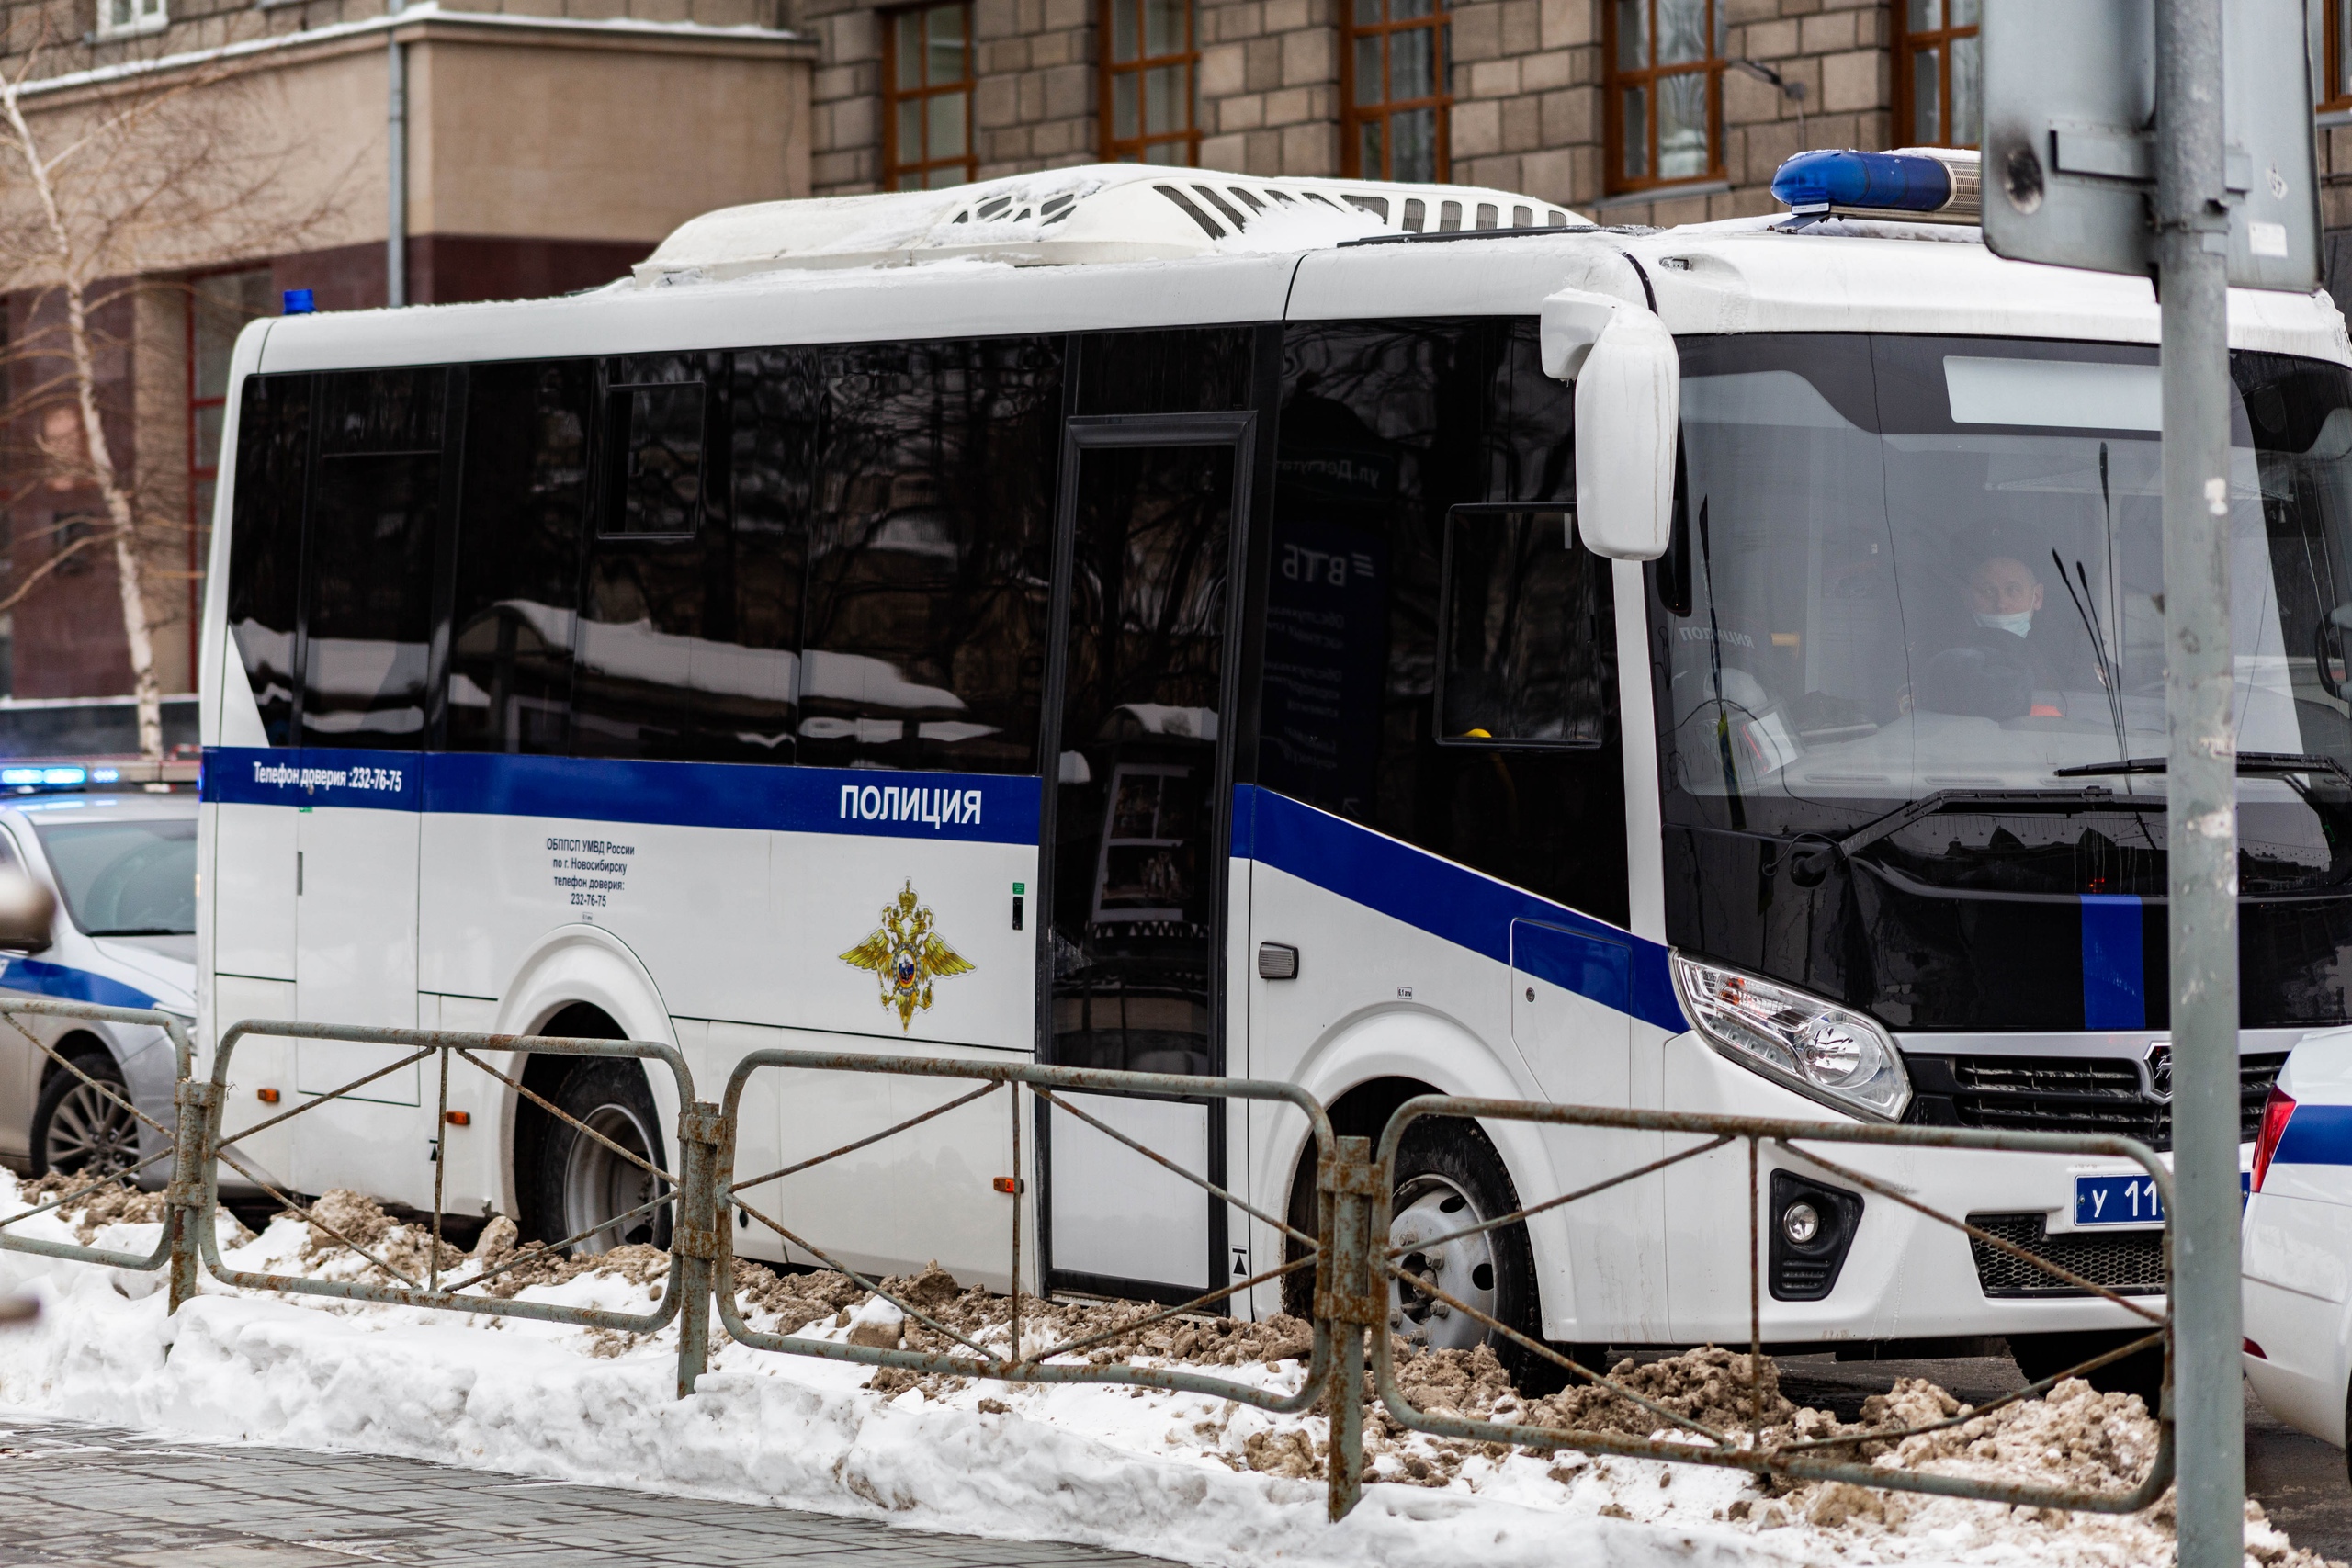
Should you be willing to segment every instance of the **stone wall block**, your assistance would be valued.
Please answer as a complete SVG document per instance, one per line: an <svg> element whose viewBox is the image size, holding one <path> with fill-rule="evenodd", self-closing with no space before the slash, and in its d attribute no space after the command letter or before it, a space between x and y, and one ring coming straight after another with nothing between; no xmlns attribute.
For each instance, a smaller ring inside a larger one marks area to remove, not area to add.
<svg viewBox="0 0 2352 1568"><path fill-rule="evenodd" d="M1798 53L1801 24L1797 19L1777 19L1752 24L1742 29L1738 46L1746 57L1767 62L1781 61Z"/></svg>
<svg viewBox="0 0 2352 1568"><path fill-rule="evenodd" d="M1309 0L1266 0L1262 12L1261 29L1271 33L1284 33L1297 31L1317 24Z"/></svg>
<svg viewBox="0 0 2352 1568"><path fill-rule="evenodd" d="M1540 0L1542 48L1557 49L1595 42L1599 36L1599 26L1596 14L1598 0Z"/></svg>
<svg viewBox="0 0 2352 1568"><path fill-rule="evenodd" d="M1575 152L1565 147L1526 153L1521 159L1517 188L1536 199L1564 205L1569 204L1575 186Z"/></svg>
<svg viewBox="0 0 2352 1568"><path fill-rule="evenodd" d="M1222 136L1259 129L1266 122L1266 96L1258 94L1240 94L1204 105L1204 116Z"/></svg>
<svg viewBox="0 0 2352 1568"><path fill-rule="evenodd" d="M1287 87L1334 80L1339 76L1335 36L1331 29L1316 28L1286 32L1279 37L1281 85Z"/></svg>
<svg viewBox="0 0 2352 1568"><path fill-rule="evenodd" d="M1339 126L1329 121L1289 127L1281 131L1281 148L1277 174L1300 176L1336 176L1339 172Z"/></svg>
<svg viewBox="0 0 2352 1568"><path fill-rule="evenodd" d="M848 12L828 18L822 31L825 57L830 62L880 59L882 51L880 20L873 12L861 10Z"/></svg>
<svg viewBox="0 0 2352 1568"><path fill-rule="evenodd" d="M1263 122L1267 127L1279 128L1309 123L1328 117L1318 114L1316 97L1310 87L1295 87L1262 95Z"/></svg>
<svg viewBox="0 0 2352 1568"><path fill-rule="evenodd" d="M1542 35L1542 7L1540 0L1500 0L1502 49L1506 56L1516 57L1532 53L1544 47Z"/></svg>
<svg viewBox="0 0 2352 1568"><path fill-rule="evenodd" d="M1199 155L1202 166L1214 169L1231 170L1248 169L1245 137L1240 134L1205 136L1200 145Z"/></svg>
<svg viewBox="0 0 2352 1568"><path fill-rule="evenodd" d="M1240 95L1247 90L1245 48L1236 44L1225 44L1204 48L1201 52L1198 89L1204 105Z"/></svg>
<svg viewBox="0 0 2352 1568"><path fill-rule="evenodd" d="M1451 141L1452 154L1455 160L1473 159L1503 151L1500 106L1494 102L1457 101L1453 109Z"/></svg>
<svg viewBox="0 0 2352 1568"><path fill-rule="evenodd" d="M1800 25L1800 51L1807 53L1825 53L1853 49L1856 44L1855 14L1849 11L1834 11L1804 19Z"/></svg>
<svg viewBox="0 0 2352 1568"><path fill-rule="evenodd" d="M1498 60L1505 54L1502 27L1504 0L1476 0L1452 12L1453 61L1459 62Z"/></svg>
<svg viewBox="0 0 2352 1568"><path fill-rule="evenodd" d="M986 129L1009 127L1023 121L1020 76L1008 74L984 76L977 85L973 104L973 118L977 126Z"/></svg>
<svg viewBox="0 0 2352 1568"><path fill-rule="evenodd" d="M1466 69L1466 84L1456 78L1464 97L1474 99L1498 99L1516 96L1522 92L1522 63L1517 59L1508 59L1476 62Z"/></svg>
<svg viewBox="0 0 2352 1568"><path fill-rule="evenodd" d="M1040 73L1045 81L1045 118L1062 118L1086 116L1093 110L1095 96L1094 73L1085 65L1063 65Z"/></svg>
<svg viewBox="0 0 2352 1568"><path fill-rule="evenodd" d="M1540 100L1532 96L1520 96L1501 102L1501 145L1509 152L1518 153L1534 151L1542 147Z"/></svg>
<svg viewBox="0 0 2352 1568"><path fill-rule="evenodd" d="M974 0L972 10L973 37L978 40L1001 39L1020 37L1024 30L1018 0Z"/></svg>
<svg viewBox="0 0 2352 1568"><path fill-rule="evenodd" d="M1283 85L1282 64L1283 40L1275 38L1257 38L1244 46L1245 70L1245 85L1248 90L1264 92Z"/></svg>
<svg viewBox="0 0 2352 1568"><path fill-rule="evenodd" d="M1538 93L1568 85L1577 80L1577 51L1559 49L1529 55L1517 62L1521 90Z"/></svg>
<svg viewBox="0 0 2352 1568"><path fill-rule="evenodd" d="M1737 70L1726 70L1723 74L1722 102L1724 122L1728 125L1773 120L1792 108L1781 89Z"/></svg>
<svg viewBox="0 0 2352 1568"><path fill-rule="evenodd" d="M1833 112L1879 108L1887 103L1891 63L1884 54L1876 51L1857 51L1826 57L1822 62L1823 82L1820 101L1824 109Z"/></svg>

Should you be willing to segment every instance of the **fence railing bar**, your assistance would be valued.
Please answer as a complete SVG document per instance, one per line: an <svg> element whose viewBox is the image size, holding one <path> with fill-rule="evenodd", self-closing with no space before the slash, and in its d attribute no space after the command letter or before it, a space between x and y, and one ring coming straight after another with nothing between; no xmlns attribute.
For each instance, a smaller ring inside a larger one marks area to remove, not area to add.
<svg viewBox="0 0 2352 1568"><path fill-rule="evenodd" d="M1752 1136L1747 1139L1748 1231L1747 1240L1748 1300L1750 1323L1750 1352L1748 1374L1752 1425L1759 1433L1762 1427L1760 1297L1761 1263L1758 1256L1764 1245L1759 1226L1759 1140Z"/></svg>
<svg viewBox="0 0 2352 1568"><path fill-rule="evenodd" d="M14 1011L5 1013L10 1025L44 1055L125 1110L150 1128L168 1138L171 1131L138 1107L123 1089L95 1077L72 1059L61 1054L26 1028Z"/></svg>
<svg viewBox="0 0 2352 1568"><path fill-rule="evenodd" d="M1613 1382L1610 1377L1594 1372L1548 1345L1484 1312L1431 1283L1426 1283L1390 1264L1383 1264L1383 1272L1464 1314L1524 1348L1589 1380L1593 1386L1604 1389L1660 1417L1665 1424L1700 1433L1722 1447L1731 1449L1741 1447L1736 1438L1682 1413L1676 1412ZM1563 1442L1553 1446L1572 1446Z"/></svg>
<svg viewBox="0 0 2352 1568"><path fill-rule="evenodd" d="M2107 1300L2149 1323L2165 1323L2165 1315L2150 1312L2133 1301L2071 1271L2053 1262L1966 1222L1938 1212L1894 1188L1808 1151L1794 1148L1783 1140L1775 1139L1776 1145L1822 1169L1842 1177L1989 1245L2008 1255L2030 1263L2064 1283Z"/></svg>
<svg viewBox="0 0 2352 1568"><path fill-rule="evenodd" d="M514 1256L490 1268L441 1288L446 1293L457 1293L534 1261L545 1258L564 1259L564 1249L605 1229L673 1202L674 1198L666 1193L611 1217L572 1235L556 1241L532 1243Z"/></svg>
<svg viewBox="0 0 2352 1568"><path fill-rule="evenodd" d="M998 1091L1003 1083L992 1080L977 1089L884 1129L826 1152L764 1174L732 1183L728 1190L730 1193L780 1179L838 1158L903 1132Z"/></svg>
<svg viewBox="0 0 2352 1568"><path fill-rule="evenodd" d="M736 1199L735 1205L795 1246L800 1247L828 1268L841 1273L861 1288L898 1307L901 1312L983 1357L992 1356L987 1348L945 1325L831 1256L763 1213ZM732 1292L731 1281L723 1287Z"/></svg>
<svg viewBox="0 0 2352 1568"><path fill-rule="evenodd" d="M1956 1427L2012 1404L2040 1396L2060 1382L2161 1345L2166 1333L2161 1329L1997 1397L1983 1405L1970 1407L1966 1414L1954 1416L1925 1426L1857 1433L1840 1437L1794 1440L1772 1445L1773 1453L1790 1453L1870 1441L1900 1441Z"/></svg>
<svg viewBox="0 0 2352 1568"><path fill-rule="evenodd" d="M32 1208L0 1220L0 1228L57 1210L107 1187L119 1184L146 1168L170 1158L175 1151L167 1148L129 1166L110 1170L81 1186Z"/></svg>
<svg viewBox="0 0 2352 1568"><path fill-rule="evenodd" d="M318 1106L346 1097L353 1091L409 1066L414 1065L433 1054L432 1048L425 1047L334 1089L318 1093L286 1110L222 1137L220 1142L221 1147L239 1143L313 1110ZM297 1089L298 1096L304 1092Z"/></svg>
<svg viewBox="0 0 2352 1568"><path fill-rule="evenodd" d="M1210 1195L1279 1230L1286 1236L1313 1247L1317 1240L1230 1193L1227 1189L1190 1170L1131 1138L1040 1086L1032 1085L1033 1092L1040 1099L1065 1111L1123 1145L1206 1191Z"/></svg>
<svg viewBox="0 0 2352 1568"><path fill-rule="evenodd" d="M218 1156L271 1197L284 1205L305 1224L317 1226L354 1253L414 1290L422 1288L408 1275L375 1256L326 1221L320 1219L307 1207L278 1189L225 1147L218 1149Z"/></svg>
<svg viewBox="0 0 2352 1568"><path fill-rule="evenodd" d="M673 1189L680 1185L679 1179L624 1147L610 1138L590 1127L525 1085L518 1079L500 1072L462 1046L451 1047L471 1064L529 1100L545 1111L574 1128L615 1154Z"/></svg>
<svg viewBox="0 0 2352 1568"><path fill-rule="evenodd" d="M440 1287L440 1256L443 1234L443 1217L447 1156L449 1053L445 1049L438 1053L438 1092L433 1138L435 1171L434 1202L427 1289L438 1293Z"/></svg>
<svg viewBox="0 0 2352 1568"><path fill-rule="evenodd" d="M1166 1320L1195 1312L1247 1290L1287 1276L1319 1261L1311 1255L1286 1261L1272 1269L1212 1290L1183 1303L1158 1310L1142 1318L1069 1341L1031 1356L1019 1356L1016 1350L1016 1359L1027 1362L1044 1362L1057 1356L1073 1354Z"/></svg>
<svg viewBox="0 0 2352 1568"><path fill-rule="evenodd" d="M1424 1246L1447 1244L1519 1224L1553 1209L1559 1208L1721 1148L1736 1141L1733 1135L1725 1134L1706 1143L1655 1160L1641 1167L1572 1192L1523 1207L1506 1216L1487 1220L1420 1244ZM1385 1255L1390 1259L1398 1258L1416 1247L1390 1247Z"/></svg>

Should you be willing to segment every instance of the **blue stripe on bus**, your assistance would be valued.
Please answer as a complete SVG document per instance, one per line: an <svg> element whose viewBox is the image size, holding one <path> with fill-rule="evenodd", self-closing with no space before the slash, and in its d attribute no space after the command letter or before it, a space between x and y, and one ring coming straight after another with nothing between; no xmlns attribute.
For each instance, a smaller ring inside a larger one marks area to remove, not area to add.
<svg viewBox="0 0 2352 1568"><path fill-rule="evenodd" d="M237 804L352 807L477 815L508 815L595 821L1035 844L1039 821L1040 781L1033 775L996 775L436 752L382 752L355 750L213 748L206 751L202 793L207 801Z"/></svg>
<svg viewBox="0 0 2352 1568"><path fill-rule="evenodd" d="M2273 1163L2310 1165L2352 1165L2352 1105L2300 1103L2295 1108L2273 1154Z"/></svg>
<svg viewBox="0 0 2352 1568"><path fill-rule="evenodd" d="M2132 896L2085 895L2080 901L2080 938L2084 1027L2089 1030L2138 1030L2146 1026L2143 948L2142 899Z"/></svg>
<svg viewBox="0 0 2352 1568"><path fill-rule="evenodd" d="M1544 976L1677 1034L1689 1028L1672 987L1666 946L1629 933L1403 842L1268 790L1237 785L1233 854L1261 862L1507 965L1511 963L1512 921L1530 921L1629 949L1629 964L1622 996L1596 995L1615 988L1607 964L1559 965Z"/></svg>
<svg viewBox="0 0 2352 1568"><path fill-rule="evenodd" d="M107 976L74 967L20 956L9 959L0 972L0 990L101 1005L134 1008L153 1008L156 998Z"/></svg>

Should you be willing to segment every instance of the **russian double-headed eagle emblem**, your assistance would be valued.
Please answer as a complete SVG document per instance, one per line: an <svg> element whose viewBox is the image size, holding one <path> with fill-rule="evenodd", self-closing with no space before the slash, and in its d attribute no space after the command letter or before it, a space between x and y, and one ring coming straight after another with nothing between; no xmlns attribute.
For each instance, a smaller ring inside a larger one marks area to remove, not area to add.
<svg viewBox="0 0 2352 1568"><path fill-rule="evenodd" d="M857 946L840 955L844 963L876 974L882 1006L898 1010L903 1031L910 1030L914 1012L933 1006L933 980L971 972L977 966L954 951L935 931L933 910L921 904L910 878L892 904L883 907L880 925Z"/></svg>

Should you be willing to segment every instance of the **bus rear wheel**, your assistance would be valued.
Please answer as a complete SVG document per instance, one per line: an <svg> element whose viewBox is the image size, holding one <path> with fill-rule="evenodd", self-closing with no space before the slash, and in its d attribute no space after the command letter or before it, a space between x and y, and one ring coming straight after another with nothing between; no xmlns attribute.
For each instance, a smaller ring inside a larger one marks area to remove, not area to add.
<svg viewBox="0 0 2352 1568"><path fill-rule="evenodd" d="M667 1247L670 1236L669 1184L646 1168L667 1168L658 1113L641 1068L634 1061L576 1060L550 1100L571 1122L549 1116L539 1147L535 1181L536 1211L553 1223L559 1238L571 1237L573 1256L592 1257L631 1243Z"/></svg>

